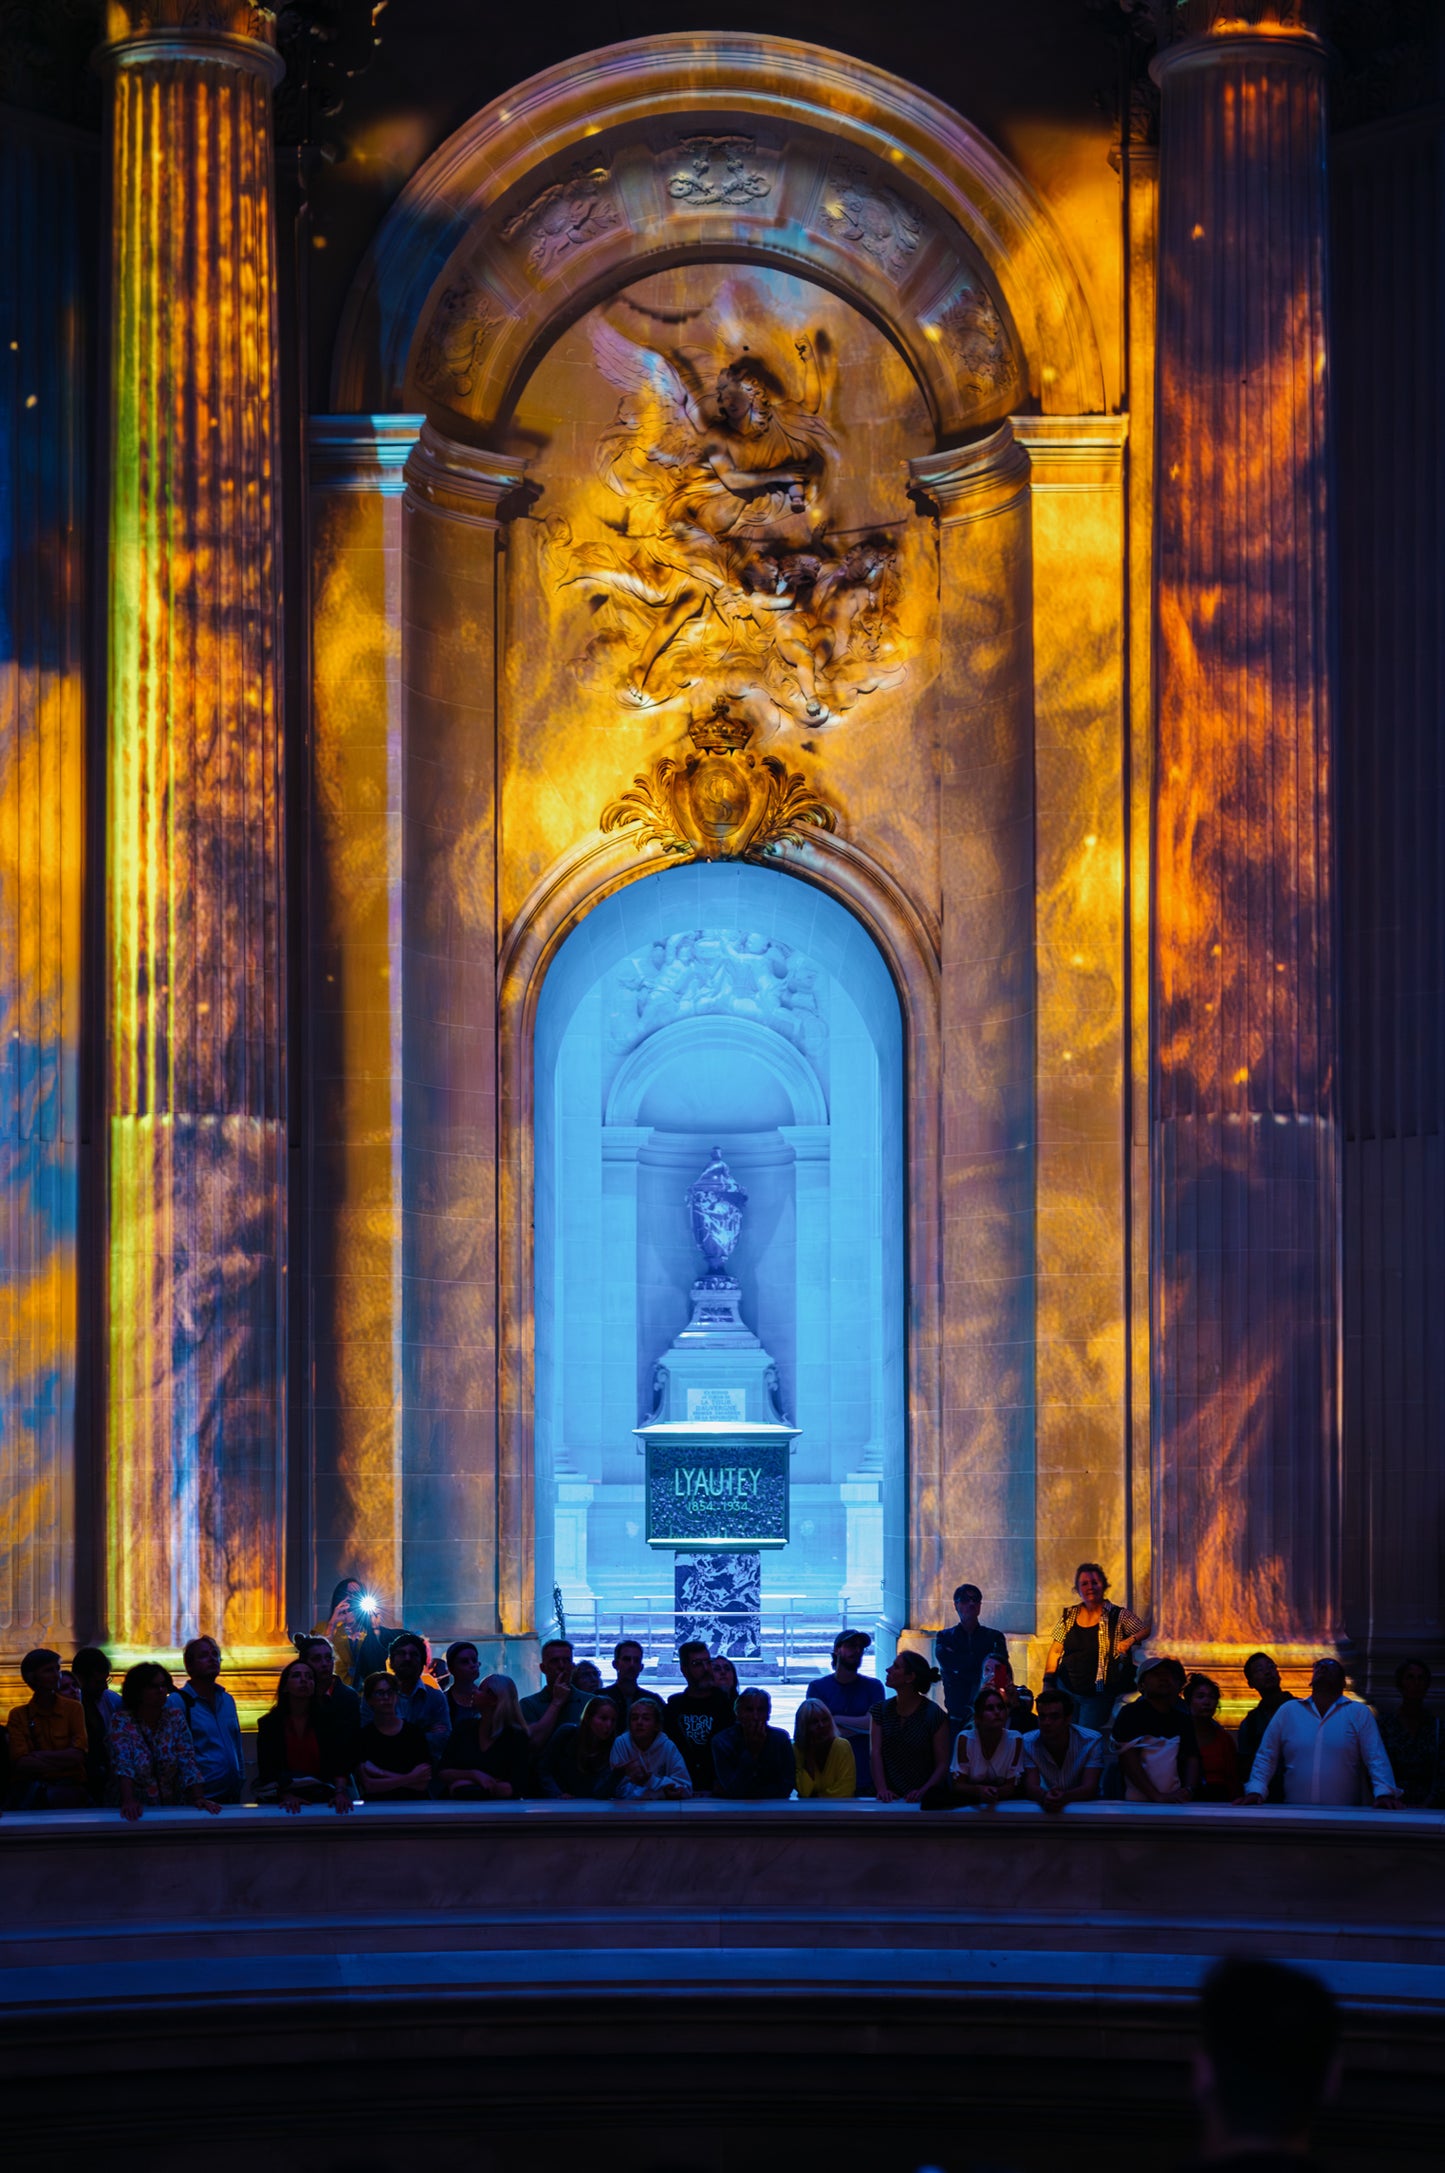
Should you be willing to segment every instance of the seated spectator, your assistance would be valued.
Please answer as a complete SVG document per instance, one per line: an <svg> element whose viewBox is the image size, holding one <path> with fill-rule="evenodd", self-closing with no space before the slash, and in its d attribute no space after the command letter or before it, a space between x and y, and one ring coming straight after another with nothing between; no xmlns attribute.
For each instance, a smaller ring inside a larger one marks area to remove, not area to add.
<svg viewBox="0 0 1445 2173"><path fill-rule="evenodd" d="M478 1647L468 1639L451 1643L446 1651L443 1671L446 1677L445 1695L453 1729L461 1715L472 1712L476 1706L476 1688L481 1674Z"/></svg>
<svg viewBox="0 0 1445 2173"><path fill-rule="evenodd" d="M734 1704L714 1682L712 1660L706 1643L689 1639L678 1648L678 1659L686 1688L668 1698L665 1723L669 1737L679 1749L686 1764L694 1793L712 1793L715 1783L712 1745L716 1737L734 1724Z"/></svg>
<svg viewBox="0 0 1445 2173"><path fill-rule="evenodd" d="M1199 1751L1193 1723L1182 1697L1186 1671L1176 1659L1161 1657L1147 1664L1139 1678L1140 1696L1122 1709L1114 1721L1112 1733L1125 1781L1125 1799L1138 1802L1179 1803L1190 1801L1199 1781Z"/></svg>
<svg viewBox="0 0 1445 2173"><path fill-rule="evenodd" d="M622 1717L620 1709L605 1692L588 1700L581 1723L559 1727L542 1755L542 1790L547 1797L567 1799L606 1799L615 1794L622 1777L622 1768L612 1765L611 1754L619 1733Z"/></svg>
<svg viewBox="0 0 1445 2173"><path fill-rule="evenodd" d="M676 1800L691 1797L692 1789L686 1763L664 1729L665 1708L654 1693L644 1692L635 1697L627 1713L626 1732L619 1735L611 1750L611 1764L618 1770L617 1797Z"/></svg>
<svg viewBox="0 0 1445 2173"><path fill-rule="evenodd" d="M319 1636L302 1636L297 1640L299 1657L308 1661L315 1677L317 1695L335 1726L350 1742L351 1749L363 1723L364 1711L359 1693L348 1684L337 1681L334 1665L334 1651L329 1639ZM348 1759L347 1771L354 1765L354 1757Z"/></svg>
<svg viewBox="0 0 1445 2173"><path fill-rule="evenodd" d="M732 1660L725 1655L718 1655L712 1662L713 1679L716 1685L726 1693L731 1707L734 1707L740 1688L737 1670Z"/></svg>
<svg viewBox="0 0 1445 2173"><path fill-rule="evenodd" d="M1007 1713L1007 1727L1021 1735L1033 1732L1037 1725L1032 1693L1028 1688L1017 1684L1010 1659L1005 1655L991 1655L984 1663L980 1688L997 1688L1004 1699Z"/></svg>
<svg viewBox="0 0 1445 2173"><path fill-rule="evenodd" d="M119 1693L108 1688L112 1670L108 1655L97 1647L82 1647L73 1657L72 1672L79 1687L87 1734L86 1775L91 1801L98 1804L106 1800L111 1774L109 1734L111 1716L122 1707Z"/></svg>
<svg viewBox="0 0 1445 2173"><path fill-rule="evenodd" d="M783 1730L770 1726L771 1697L764 1688L753 1686L744 1689L736 1700L734 1725L716 1735L712 1744L716 1795L729 1800L785 1800L791 1797L795 1783L794 1747Z"/></svg>
<svg viewBox="0 0 1445 2173"><path fill-rule="evenodd" d="M573 1648L567 1639L549 1639L542 1646L539 1658L544 1688L520 1700L520 1712L535 1758L559 1726L580 1724L588 1699L572 1684Z"/></svg>
<svg viewBox="0 0 1445 2173"><path fill-rule="evenodd" d="M604 1692L601 1671L595 1662L588 1660L574 1661L572 1676L573 1688L589 1699L600 1695Z"/></svg>
<svg viewBox="0 0 1445 2173"><path fill-rule="evenodd" d="M1074 1702L1067 1692L1058 1688L1042 1690L1038 1702L1039 1729L1024 1738L1024 1793L1047 1813L1060 1814L1071 1802L1096 1800L1099 1796L1105 1761L1105 1745L1102 1735L1073 1722Z"/></svg>
<svg viewBox="0 0 1445 2173"><path fill-rule="evenodd" d="M957 1623L939 1632L934 1642L934 1659L940 1671L944 1706L956 1732L970 1724L976 1696L986 1684L984 1670L988 1660L1008 1657L1004 1632L981 1623L982 1591L976 1584L964 1583L956 1588L953 1597Z"/></svg>
<svg viewBox="0 0 1445 2173"><path fill-rule="evenodd" d="M396 1682L396 1717L419 1728L425 1738L430 1759L435 1764L445 1748L452 1729L452 1718L445 1693L422 1680L431 1655L425 1637L403 1630L392 1641L388 1655L388 1667Z"/></svg>
<svg viewBox="0 0 1445 2173"><path fill-rule="evenodd" d="M1268 1960L1235 1957L1215 1964L1203 1982L1200 2017L1202 2044L1194 2063L1195 2092L1204 2127L1201 2166L1244 2173L1306 2173L1318 2162L1308 2155L1311 2126L1337 2081L1338 2011L1331 1992L1311 1974Z"/></svg>
<svg viewBox="0 0 1445 2173"><path fill-rule="evenodd" d="M1408 1659L1396 1671L1395 1682L1401 1698L1398 1708L1380 1719L1381 1734L1401 1802L1408 1808L1439 1808L1445 1805L1445 1744L1440 1715L1427 1712L1424 1705L1432 1682L1432 1672L1423 1660Z"/></svg>
<svg viewBox="0 0 1445 2173"><path fill-rule="evenodd" d="M88 1735L82 1701L59 1696L62 1663L60 1653L38 1647L26 1653L20 1663L21 1678L32 1694L26 1702L10 1710L7 1727L11 1790L21 1809L39 1810L89 1807L92 1801L87 1776Z"/></svg>
<svg viewBox="0 0 1445 2173"><path fill-rule="evenodd" d="M943 1785L949 1758L949 1728L947 1712L929 1697L930 1686L941 1676L920 1654L902 1650L886 1672L885 1681L895 1696L872 1708L870 1758L875 1794L880 1802L920 1802L926 1793Z"/></svg>
<svg viewBox="0 0 1445 2173"><path fill-rule="evenodd" d="M1025 1765L1023 1736L1008 1726L1008 1708L1002 1689L990 1687L981 1690L974 1702L974 1726L955 1738L947 1781L924 1791L920 1807L931 1810L973 1805L990 1811L1019 1793Z"/></svg>
<svg viewBox="0 0 1445 2173"><path fill-rule="evenodd" d="M316 1672L308 1659L298 1658L281 1670L274 1707L259 1718L256 1734L258 1803L278 1802L287 1813L298 1814L305 1803L330 1802L338 1814L348 1813L353 1805L349 1780L355 1735L321 1699Z"/></svg>
<svg viewBox="0 0 1445 2173"><path fill-rule="evenodd" d="M1218 1683L1197 1672L1188 1678L1184 1698L1193 1724L1200 1760L1200 1781L1196 1794L1199 1802L1232 1803L1238 1801L1243 1791L1234 1738L1216 1717L1222 1694Z"/></svg>
<svg viewBox="0 0 1445 2173"><path fill-rule="evenodd" d="M644 1670L645 1658L643 1646L636 1640L624 1639L615 1646L613 1657L615 1681L605 1686L606 1693L621 1709L625 1717L633 1701L640 1695L653 1693L644 1692L638 1679Z"/></svg>
<svg viewBox="0 0 1445 2173"><path fill-rule="evenodd" d="M1237 1758L1242 1777L1248 1780L1267 1726L1279 1709L1293 1700L1283 1688L1279 1669L1272 1656L1261 1651L1253 1654L1244 1663L1243 1672L1246 1683L1256 1694L1257 1704L1241 1721L1236 1738ZM1283 1802L1283 1775L1277 1772L1270 1786L1269 1801Z"/></svg>
<svg viewBox="0 0 1445 2173"><path fill-rule="evenodd" d="M441 1755L440 1785L442 1794L451 1797L505 1800L522 1797L526 1792L532 1754L513 1679L503 1674L491 1674L477 1684L473 1709L461 1712Z"/></svg>
<svg viewBox="0 0 1445 2173"><path fill-rule="evenodd" d="M246 1775L239 1716L233 1697L220 1685L222 1651L214 1638L202 1635L187 1642L182 1656L188 1679L175 1694L189 1724L205 1793L217 1803L240 1803Z"/></svg>
<svg viewBox="0 0 1445 2173"><path fill-rule="evenodd" d="M398 1711L398 1684L395 1675L377 1671L368 1677L363 1688L367 1717L356 1743L356 1779L366 1800L416 1800L429 1796L433 1770L426 1736L415 1723L402 1719Z"/></svg>
<svg viewBox="0 0 1445 2173"><path fill-rule="evenodd" d="M171 1701L175 1686L168 1669L155 1662L140 1662L128 1670L121 1688L121 1710L112 1716L110 1727L113 1790L117 1793L122 1818L138 1821L146 1808L175 1806L186 1800L199 1810L218 1816L221 1805L205 1795L192 1736L182 1709Z"/></svg>
<svg viewBox="0 0 1445 2173"><path fill-rule="evenodd" d="M831 1674L808 1684L807 1700L823 1703L834 1718L837 1733L850 1746L855 1762L855 1795L871 1796L873 1788L869 1755L872 1709L884 1701L884 1685L875 1677L861 1673L862 1660L873 1641L867 1632L845 1628L834 1638Z"/></svg>
<svg viewBox="0 0 1445 2173"><path fill-rule="evenodd" d="M1282 1771L1286 1804L1359 1805L1363 1788L1378 1809L1392 1809L1396 1802L1394 1777L1376 1719L1366 1704L1345 1699L1346 1673L1337 1659L1326 1656L1315 1663L1309 1700L1291 1700L1277 1711L1265 1732L1242 1798L1248 1804L1262 1803L1277 1769Z"/></svg>
<svg viewBox="0 0 1445 2173"><path fill-rule="evenodd" d="M856 1794L856 1765L852 1746L839 1736L832 1711L819 1699L807 1698L800 1702L795 1717L793 1742L794 1760L794 1782L799 1799L851 1800Z"/></svg>

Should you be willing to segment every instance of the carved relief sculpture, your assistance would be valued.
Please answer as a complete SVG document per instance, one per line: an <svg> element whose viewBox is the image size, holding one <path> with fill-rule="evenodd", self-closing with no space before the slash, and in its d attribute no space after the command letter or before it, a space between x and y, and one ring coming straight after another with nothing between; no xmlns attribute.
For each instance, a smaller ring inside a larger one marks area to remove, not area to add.
<svg viewBox="0 0 1445 2173"><path fill-rule="evenodd" d="M678 148L684 162L668 181L668 194L674 199L702 207L723 206L738 208L769 195L772 186L771 177L749 164L755 148L751 136L712 137L702 136L684 139Z"/></svg>
<svg viewBox="0 0 1445 2173"><path fill-rule="evenodd" d="M722 701L711 716L689 728L695 751L681 761L666 756L602 811L599 827L605 832L637 827L639 848L656 842L666 854L714 860L738 857L782 844L790 832L810 826L835 831L836 815L799 772L791 772L777 756L755 756L747 751L753 727L729 715Z"/></svg>
<svg viewBox="0 0 1445 2173"><path fill-rule="evenodd" d="M945 309L938 323L944 348L956 366L963 385L982 399L991 400L1009 388L1017 373L1006 329L992 297L981 287L968 288Z"/></svg>
<svg viewBox="0 0 1445 2173"><path fill-rule="evenodd" d="M625 511L608 533L583 541L563 517L547 524L545 554L558 590L581 587L596 611L589 639L571 663L583 683L609 682L627 706L653 709L685 692L757 702L771 719L821 726L847 713L862 696L902 680L907 668L897 620L897 548L886 531L830 536L830 492L837 466L837 442L824 417L830 348L797 334L784 361L781 337L732 338L715 354L643 346L600 317L591 330L596 366L625 395L598 451L598 474Z"/></svg>
<svg viewBox="0 0 1445 2173"><path fill-rule="evenodd" d="M558 182L542 192L502 228L502 240L525 246L529 264L536 273L547 273L568 250L610 232L622 222L610 194L610 176L606 166L587 168L579 162Z"/></svg>
<svg viewBox="0 0 1445 2173"><path fill-rule="evenodd" d="M926 232L921 215L894 191L875 184L862 167L840 160L830 170L823 210L836 239L870 258L896 284L908 270Z"/></svg>
<svg viewBox="0 0 1445 2173"><path fill-rule="evenodd" d="M504 320L501 306L490 295L476 288L455 285L445 290L432 317L417 372L422 382L445 396L468 397L474 388L487 345Z"/></svg>

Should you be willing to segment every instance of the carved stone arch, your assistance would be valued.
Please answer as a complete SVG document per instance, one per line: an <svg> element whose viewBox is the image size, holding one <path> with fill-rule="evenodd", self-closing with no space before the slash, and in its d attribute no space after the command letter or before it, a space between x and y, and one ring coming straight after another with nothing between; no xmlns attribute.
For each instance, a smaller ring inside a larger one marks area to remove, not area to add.
<svg viewBox="0 0 1445 2173"><path fill-rule="evenodd" d="M486 108L436 152L402 192L361 268L347 306L333 373L334 407L348 413L422 404L449 436L489 443L530 366L565 324L619 285L686 259L747 260L805 274L847 296L902 348L929 400L940 440L947 443L1023 406L1079 414L1104 408L1102 358L1082 286L1048 211L1026 182L977 129L931 95L853 58L784 39L678 34L608 47L537 75Z"/></svg>
<svg viewBox="0 0 1445 2173"><path fill-rule="evenodd" d="M684 1055L694 1055L708 1048L720 1017L737 1048L768 1072L787 1097L793 1125L822 1125L828 1122L827 1102L815 1070L791 1043L762 1023L734 1015L709 1013L671 1022L652 1032L624 1058L608 1090L603 1119L607 1125L636 1125L646 1094L662 1070Z"/></svg>
<svg viewBox="0 0 1445 2173"><path fill-rule="evenodd" d="M534 1031L543 983L562 945L593 909L626 886L670 865L657 851L639 852L627 838L584 843L559 861L534 888L509 929L498 965L498 1485L497 1508L498 1610L503 1637L524 1638L533 1632L535 1551L534 1442L535 1351L533 1319ZM820 833L757 863L823 890L858 920L877 948L892 980L902 1014L906 1124L907 1418L909 1620L938 1610L943 1581L939 1515L942 1432L940 1353L942 1221L940 972L937 933L887 873L857 846Z"/></svg>

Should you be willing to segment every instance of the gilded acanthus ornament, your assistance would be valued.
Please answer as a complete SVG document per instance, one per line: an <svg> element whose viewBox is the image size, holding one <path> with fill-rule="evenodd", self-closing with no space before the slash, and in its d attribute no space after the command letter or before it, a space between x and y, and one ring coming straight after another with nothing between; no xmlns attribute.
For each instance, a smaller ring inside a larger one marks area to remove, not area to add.
<svg viewBox="0 0 1445 2173"><path fill-rule="evenodd" d="M637 827L639 849L655 842L665 854L714 860L737 858L782 844L790 833L812 826L831 832L836 829L836 814L798 772L791 772L779 757L749 753L752 725L729 714L726 701L719 701L707 720L695 720L689 730L695 752L680 760L665 756L633 781L633 787L603 808L598 826L605 832Z"/></svg>

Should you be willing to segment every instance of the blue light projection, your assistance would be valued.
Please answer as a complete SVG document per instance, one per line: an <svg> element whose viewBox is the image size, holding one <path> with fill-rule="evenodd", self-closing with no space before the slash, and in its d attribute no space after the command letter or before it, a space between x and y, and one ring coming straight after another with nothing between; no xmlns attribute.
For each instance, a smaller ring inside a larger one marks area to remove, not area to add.
<svg viewBox="0 0 1445 2173"><path fill-rule="evenodd" d="M796 876L746 863L691 864L644 877L597 908L562 947L544 985L535 1034L537 1588L561 1587L569 1619L675 1605L674 1563L667 1551L648 1549L643 1460L632 1431L651 1412L653 1367L690 1316L689 1289L701 1266L682 1201L716 1145L750 1196L742 1237L729 1266L742 1285L742 1315L778 1363L782 1403L802 1430L791 1464L791 1538L763 1563L763 1608L902 1621L905 1462L902 1033L898 1001L880 952L848 911Z"/></svg>

